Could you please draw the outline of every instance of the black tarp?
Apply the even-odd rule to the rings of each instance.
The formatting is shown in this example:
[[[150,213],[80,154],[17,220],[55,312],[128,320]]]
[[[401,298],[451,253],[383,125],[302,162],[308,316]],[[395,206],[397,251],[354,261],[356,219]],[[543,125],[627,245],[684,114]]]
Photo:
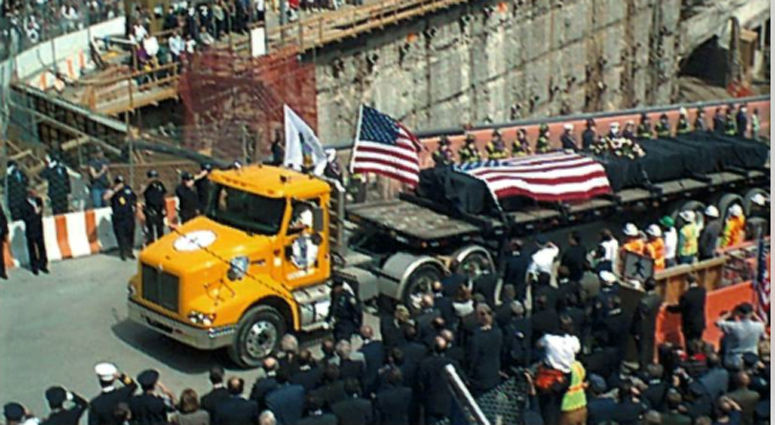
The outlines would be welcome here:
[[[458,216],[462,214],[485,215],[496,217],[499,215],[497,205],[487,186],[483,181],[461,172],[456,172],[451,165],[422,170],[420,177],[420,183],[417,189],[417,195],[421,198],[432,201],[441,209],[454,216]]]

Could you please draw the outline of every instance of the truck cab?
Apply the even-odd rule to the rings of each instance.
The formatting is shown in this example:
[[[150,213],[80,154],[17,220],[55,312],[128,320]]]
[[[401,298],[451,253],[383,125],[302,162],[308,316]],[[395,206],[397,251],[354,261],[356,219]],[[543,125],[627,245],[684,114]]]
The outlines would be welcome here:
[[[202,215],[185,223],[142,251],[139,257],[138,273],[129,280],[129,319],[193,347],[203,349],[228,348],[230,356],[239,365],[253,367],[276,348],[283,334],[291,330],[310,330],[324,326],[329,311],[331,267],[329,210],[331,187],[326,181],[287,169],[258,165],[235,170],[215,171],[211,174],[212,187],[208,204]]]

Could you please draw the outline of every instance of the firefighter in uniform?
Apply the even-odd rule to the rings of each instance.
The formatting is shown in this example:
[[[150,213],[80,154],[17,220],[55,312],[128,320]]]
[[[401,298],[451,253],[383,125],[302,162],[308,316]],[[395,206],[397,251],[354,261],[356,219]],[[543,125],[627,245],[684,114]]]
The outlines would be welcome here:
[[[625,125],[625,127],[622,133],[622,137],[629,140],[634,140],[636,135],[635,134],[635,126],[634,121],[630,120],[628,120]]]
[[[519,129],[517,133],[517,138],[513,143],[511,153],[512,157],[515,157],[529,155],[531,151],[527,137],[526,129]]]
[[[547,124],[541,124],[539,128],[539,136],[536,142],[536,153],[547,153],[551,147],[549,145],[550,141],[549,136],[550,136],[549,132],[549,128]]]
[[[687,111],[683,106],[679,110],[679,116],[676,129],[676,135],[685,135],[689,133],[690,129],[688,120],[687,115]]]
[[[109,201],[112,211],[112,223],[119,251],[120,258],[124,261],[128,258],[134,259],[133,249],[135,228],[136,196],[130,187],[126,185],[122,176],[117,176],[114,180],[114,187],[105,194],[105,200]]]
[[[658,137],[663,138],[670,137],[671,133],[670,132],[670,127],[669,120],[667,114],[664,113],[660,115],[659,121],[656,127],[656,132]]]
[[[641,139],[653,139],[654,136],[653,133],[652,125],[648,116],[645,112],[640,117],[640,123],[637,129],[637,137]]]
[[[362,311],[360,303],[350,290],[345,288],[343,279],[338,278],[333,281],[331,296],[332,301],[328,319],[329,323],[333,322],[333,330],[335,341],[345,340],[349,341],[352,335],[357,332],[361,325],[362,321]]]
[[[149,245],[164,235],[165,199],[167,192],[166,188],[163,183],[159,180],[159,173],[155,170],[151,170],[147,172],[148,182],[143,192],[144,203],[143,206],[143,211],[145,218],[145,222],[146,244]]]
[[[184,172],[181,176],[181,184],[176,188],[175,193],[178,198],[180,223],[183,224],[197,216],[200,212],[200,207],[198,195],[193,188],[194,186],[194,178],[190,173]]]
[[[506,150],[506,145],[502,138],[501,134],[497,129],[492,132],[492,139],[486,147],[486,151],[488,156],[488,159],[493,160],[499,160],[506,159],[508,154]]]
[[[48,196],[51,202],[53,214],[58,215],[63,214],[68,212],[68,202],[71,191],[71,185],[69,176],[67,170],[56,158],[51,155],[46,155],[45,159],[47,166],[41,173],[41,177],[48,181]]]
[[[450,165],[454,162],[451,149],[449,140],[447,135],[441,136],[437,150],[433,152],[432,156],[435,166],[443,166]]]
[[[713,131],[718,134],[724,134],[725,122],[724,115],[723,115],[721,107],[717,107],[714,114],[713,119]]]
[[[648,227],[646,231],[648,239],[644,247],[644,251],[645,255],[654,260],[654,273],[665,269],[665,247],[660,227],[654,223]]]
[[[578,147],[572,133],[573,129],[573,125],[567,122],[564,126],[564,132],[561,137],[560,141],[563,149],[568,150],[577,151]]]
[[[459,150],[460,162],[461,164],[477,162],[481,160],[481,156],[475,144],[475,137],[471,134],[467,134],[465,141],[465,145]]]
[[[736,136],[737,132],[736,122],[734,114],[734,109],[733,105],[729,105],[726,111],[725,121],[724,134],[728,136]]]
[[[697,132],[701,132],[706,131],[706,125],[704,112],[703,108],[697,108],[696,115],[694,123],[694,131]]]
[[[592,119],[588,119],[586,124],[586,128],[582,134],[582,149],[586,151],[591,150],[592,146],[595,144],[597,136],[596,127],[596,122]]]
[[[748,123],[747,108],[744,104],[740,105],[736,117],[736,123],[737,135],[740,137],[747,137]]]

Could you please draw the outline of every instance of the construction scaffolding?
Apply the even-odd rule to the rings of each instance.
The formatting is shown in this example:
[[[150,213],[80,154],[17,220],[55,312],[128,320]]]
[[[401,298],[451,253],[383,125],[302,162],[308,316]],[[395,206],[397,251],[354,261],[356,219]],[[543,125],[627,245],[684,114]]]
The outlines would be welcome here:
[[[184,61],[179,87],[180,97],[184,105],[185,117],[182,146],[219,159],[230,161],[238,160],[244,163],[259,162],[268,157],[271,143],[277,137],[282,137],[283,119],[283,105],[287,104],[295,111],[314,129],[317,125],[315,68],[313,64],[301,62],[295,48],[286,48],[265,56],[254,58],[243,57],[233,52],[212,50],[191,56]]]

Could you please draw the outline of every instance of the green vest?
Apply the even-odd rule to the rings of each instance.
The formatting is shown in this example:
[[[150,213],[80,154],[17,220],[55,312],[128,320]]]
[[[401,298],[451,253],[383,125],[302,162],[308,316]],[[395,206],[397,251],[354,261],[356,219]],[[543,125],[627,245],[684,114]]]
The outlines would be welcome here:
[[[562,400],[561,409],[562,412],[567,412],[586,407],[587,403],[584,387],[585,370],[580,362],[576,361],[571,366],[571,379],[570,386],[564,395]]]

